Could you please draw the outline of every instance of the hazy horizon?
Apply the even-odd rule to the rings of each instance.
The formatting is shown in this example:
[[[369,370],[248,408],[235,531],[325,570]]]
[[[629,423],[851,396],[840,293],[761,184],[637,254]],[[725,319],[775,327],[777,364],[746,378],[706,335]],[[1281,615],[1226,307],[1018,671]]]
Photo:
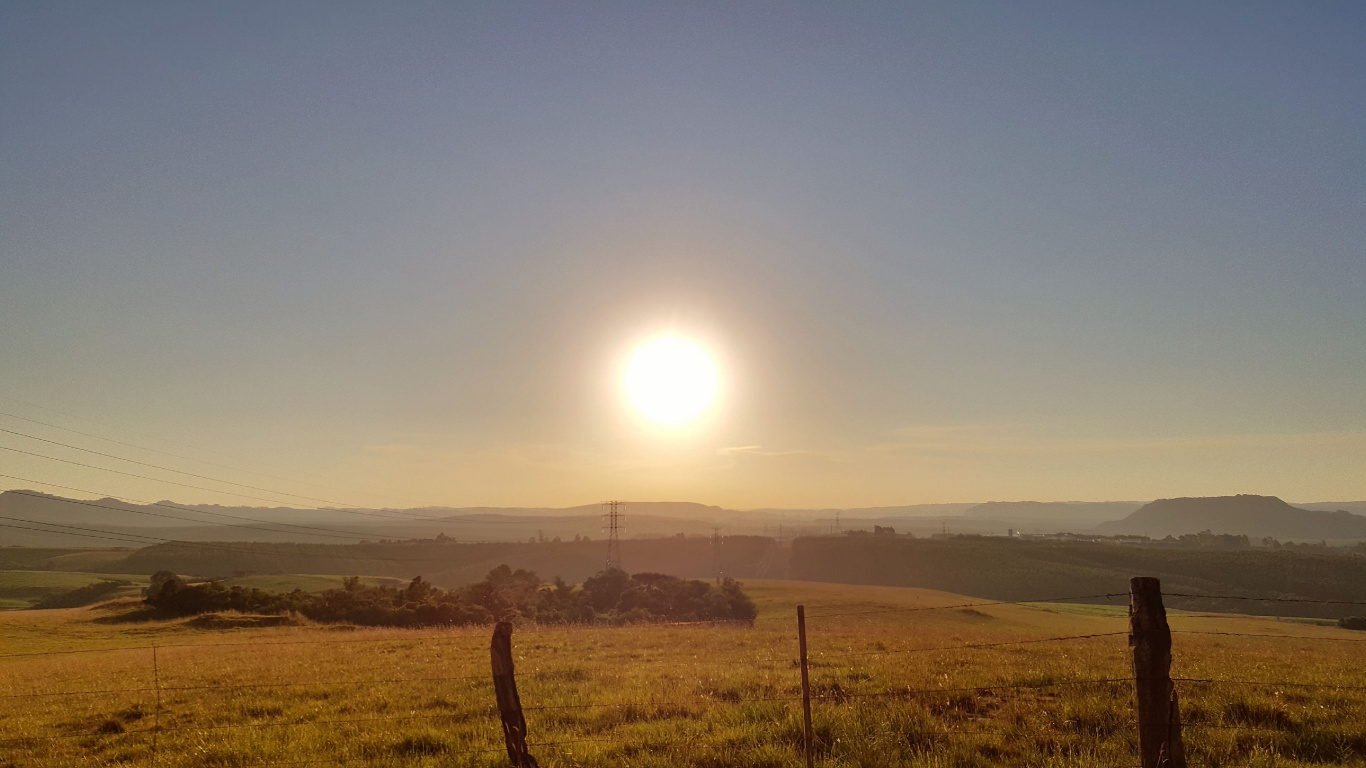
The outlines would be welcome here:
[[[854,508],[995,499],[1113,500],[1249,494],[1295,499],[1366,499],[1366,52],[1362,6],[1277,4],[1108,6],[1083,3],[806,6],[306,3],[121,4],[12,2],[0,7],[0,422],[0,486],[186,503],[564,507],[611,498],[683,498],[730,508]],[[706,359],[687,398],[649,404],[677,378],[651,368],[632,391],[631,362],[659,337],[685,339]]]

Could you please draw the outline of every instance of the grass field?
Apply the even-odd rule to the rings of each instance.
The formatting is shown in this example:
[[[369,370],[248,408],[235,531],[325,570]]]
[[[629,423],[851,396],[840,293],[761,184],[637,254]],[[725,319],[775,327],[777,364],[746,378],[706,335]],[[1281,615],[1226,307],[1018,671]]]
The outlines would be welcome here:
[[[27,608],[45,596],[68,591],[106,580],[125,581],[139,586],[148,584],[148,577],[137,575],[98,574],[78,572],[26,570],[0,570],[0,610],[7,610]]]
[[[1124,617],[1046,604],[954,607],[973,599],[919,589],[754,581],[745,583],[761,610],[754,626],[521,627],[512,637],[533,752],[544,766],[800,766],[802,730],[794,607],[807,605],[818,763],[824,766],[1134,766],[1136,738]],[[447,630],[375,630],[305,625],[265,627],[250,616],[136,624],[120,622],[121,606],[6,614],[0,619],[0,766],[160,765],[220,768],[305,762],[371,766],[506,766],[489,678],[488,627]],[[1366,689],[1366,634],[1263,618],[1174,614],[1176,677],[1239,680],[1240,684],[1178,682],[1192,766],[1362,764],[1366,749]],[[1180,630],[1278,636],[1184,634]],[[964,645],[1042,641],[971,649]],[[1061,642],[1049,637],[1103,635]]]
[[[113,563],[124,560],[134,550],[126,548],[74,548],[3,546],[0,550],[0,569],[39,569],[57,571],[99,571]]]

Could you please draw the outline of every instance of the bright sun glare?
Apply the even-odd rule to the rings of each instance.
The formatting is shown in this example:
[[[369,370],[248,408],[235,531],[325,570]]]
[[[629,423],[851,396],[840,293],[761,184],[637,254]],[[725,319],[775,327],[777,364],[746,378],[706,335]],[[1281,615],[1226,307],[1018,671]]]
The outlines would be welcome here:
[[[681,426],[695,419],[703,413],[714,398],[717,388],[717,371],[709,355],[698,344],[676,337],[664,337],[649,342],[635,351],[626,370],[625,384],[628,395],[637,408],[648,418],[657,423],[670,426]]]

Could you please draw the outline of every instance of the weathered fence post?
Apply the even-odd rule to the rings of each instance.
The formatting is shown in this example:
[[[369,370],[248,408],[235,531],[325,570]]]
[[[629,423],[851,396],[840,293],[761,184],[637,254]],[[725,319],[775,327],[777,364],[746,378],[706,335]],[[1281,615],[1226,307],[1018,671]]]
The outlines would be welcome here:
[[[1129,643],[1132,653],[1138,715],[1140,760],[1143,768],[1186,768],[1177,698],[1170,676],[1172,639],[1162,600],[1159,579],[1150,577],[1133,577],[1130,582],[1131,605]]]
[[[812,725],[805,621],[804,605],[797,605],[797,611],[799,642],[799,651],[802,691],[804,722],[804,749],[807,768],[813,768],[813,732]]]
[[[159,722],[162,705],[162,698],[159,680],[159,668],[156,643],[154,641],[151,645],[154,676],[154,685],[156,693],[156,706],[154,714],[152,744],[150,765],[157,766],[160,727]]]
[[[513,768],[539,768],[537,761],[529,754],[526,742],[526,726],[514,677],[514,666],[511,647],[512,623],[503,620],[495,625],[491,645],[492,677],[508,755]]]

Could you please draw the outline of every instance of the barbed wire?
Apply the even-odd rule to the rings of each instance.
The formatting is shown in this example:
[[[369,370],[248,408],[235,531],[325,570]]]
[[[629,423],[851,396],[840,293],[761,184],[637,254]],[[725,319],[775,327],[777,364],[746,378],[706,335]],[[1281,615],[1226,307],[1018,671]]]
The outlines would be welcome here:
[[[1089,634],[984,643],[961,644],[927,647],[879,650],[851,653],[844,653],[848,657],[857,657],[924,652],[979,649],[1035,644],[1097,638],[1127,636],[1128,632],[1108,632]]]
[[[807,613],[805,619],[814,619],[883,614],[971,608],[1004,605],[1026,605],[1033,603],[1066,602],[1117,597],[1128,597],[1128,593],[1107,593],[1101,594],[1020,600],[997,600],[935,606],[910,606],[894,608],[828,613]],[[795,618],[773,617],[761,617],[757,620],[772,620],[795,621]]]
[[[962,693],[982,691],[1013,690],[1026,690],[1119,683],[1132,683],[1132,678],[1102,678],[1030,683],[1011,683],[948,688],[915,688],[868,693],[855,693],[841,692],[828,694],[812,695],[812,700],[825,699],[898,697],[950,693]]]
[[[412,637],[346,638],[314,640],[295,640],[205,643],[157,644],[158,649],[253,647],[371,643],[425,643],[471,639],[476,636],[471,632],[457,635]],[[844,655],[855,656],[926,651],[979,648],[1125,635],[1125,632],[1111,632],[1002,642],[850,653]],[[151,645],[100,647],[0,654],[0,658],[15,658],[86,653],[123,652],[150,650]],[[678,665],[723,666],[729,665],[744,666],[765,662],[774,663],[791,662],[791,658],[770,657],[766,659],[711,660],[703,662],[663,662]],[[620,626],[608,625],[566,625],[565,628],[586,629],[623,629],[709,625],[716,626],[717,622],[680,622]],[[543,629],[530,631],[518,632],[518,636],[524,636],[554,633]],[[468,625],[472,628],[486,628],[488,625]],[[474,652],[483,648],[463,649]]]
[[[1348,685],[1278,681],[1257,681],[1203,678],[1172,677],[1172,681],[1177,682],[1213,685],[1255,686],[1336,690],[1366,690],[1366,685]]]
[[[248,642],[157,644],[158,649],[185,648],[207,648],[362,643],[375,642],[427,642],[437,640],[453,640],[473,638],[476,632],[487,631],[493,623],[410,628],[385,626],[366,628],[372,631],[427,632],[434,630],[450,632],[455,629],[454,634],[417,637],[346,638],[315,640],[252,641]],[[516,630],[519,637],[549,634],[561,634],[567,630],[587,631],[604,630],[608,631],[678,627],[729,627],[742,628],[748,625],[742,621],[721,621],[655,622],[616,625],[611,624],[569,623],[557,625],[533,625],[534,629]],[[0,658],[141,650],[150,650],[151,645],[130,645],[99,648],[85,648],[0,654]],[[748,664],[748,660],[734,661],[735,664]],[[725,661],[718,661],[711,664],[725,664]]]
[[[217,691],[249,690],[271,688],[315,687],[394,684],[424,682],[452,682],[466,680],[486,680],[491,678],[489,674],[471,675],[403,678],[385,678],[354,680],[236,684],[223,685],[167,686],[134,688],[49,692],[38,692],[0,695],[0,699],[33,698],[149,692],[159,690],[163,692],[212,690]],[[526,677],[536,678],[536,673],[529,673]]]
[[[206,690],[225,691],[270,688],[315,687],[392,684],[426,682],[439,682],[490,679],[490,672],[470,675],[323,681],[201,685],[148,687],[0,694],[1,699],[39,698],[89,695],[106,695],[160,691],[164,692]],[[759,663],[783,664],[796,663],[795,659],[770,658],[706,661],[637,660],[641,663],[666,667],[683,667],[742,666],[753,669]],[[557,677],[557,672],[550,670],[519,673],[518,680],[534,680]],[[150,646],[137,646],[138,650],[150,650]],[[157,645],[158,650],[174,646]],[[592,661],[592,657],[586,657],[585,661]],[[198,647],[192,645],[179,647]]]
[[[1259,597],[1236,595],[1212,595],[1204,594],[1164,592],[1163,597],[1170,597],[1248,601],[1269,602],[1323,604],[1355,605],[1366,606],[1366,601],[1305,598],[1273,597]]]
[[[1366,737],[1366,733],[1356,733],[1340,730],[1334,730],[1309,727],[1299,724],[1289,724],[1283,728],[1273,728],[1262,726],[1239,724],[1221,724],[1198,722],[1181,724],[1182,729],[1206,729],[1272,733],[1286,735],[1292,735],[1300,733],[1309,733],[1336,736],[1350,736]]]
[[[188,726],[126,730],[115,734],[103,734],[97,730],[48,736],[29,736],[0,740],[0,743],[21,743],[27,739],[54,740],[106,735],[158,734],[283,727],[301,727],[360,723],[440,719],[447,717],[467,717],[470,710],[460,712],[448,712],[381,717],[229,724],[209,726]],[[922,688],[860,693],[819,693],[811,696],[811,700],[840,700],[850,698],[880,698],[1000,690],[1040,689],[1122,682],[1129,682],[1129,678],[1105,678],[1099,679],[982,685],[957,688]],[[724,698],[698,694],[693,697],[631,702],[589,702],[561,705],[544,705],[525,707],[525,711],[541,711],[598,708],[621,708],[631,706],[666,706],[701,703],[713,705],[734,705],[783,701],[801,701],[801,694],[773,696]],[[492,712],[494,707],[474,707],[474,711]]]
[[[248,642],[157,644],[157,649],[211,648],[240,647],[262,647],[296,645],[317,645],[396,642],[406,642],[421,643],[448,640],[467,639],[466,635],[456,636],[429,636],[423,637],[346,638],[315,640],[261,641]],[[48,651],[37,651],[6,654],[0,654],[0,658],[14,658],[21,657],[144,650],[150,650],[152,645],[137,645],[100,648],[71,649]],[[470,625],[474,627],[483,627],[486,625]]]
[[[1319,637],[1296,635],[1286,635],[1259,633],[1249,633],[1225,631],[1201,630],[1180,630],[1172,629],[1171,634],[1219,636],[1278,639],[1287,640],[1325,641],[1334,642],[1366,642],[1366,638],[1324,637]]]
[[[460,711],[373,717],[349,718],[138,729],[116,733],[103,733],[98,730],[48,736],[25,736],[0,741],[8,744],[101,736],[131,736],[247,729],[311,727],[364,723],[432,720],[455,717],[463,718],[477,712],[491,715],[497,710],[490,705]],[[1014,690],[1035,690],[1065,687],[1131,683],[1131,678],[1093,678],[1087,679],[992,684],[942,688],[908,688],[869,692],[825,692],[812,695],[811,700],[841,702],[848,699],[904,698],[918,696]],[[525,711],[548,711],[576,709],[675,706],[684,704],[733,705],[768,702],[792,702],[802,700],[799,694],[736,698],[721,698],[700,694],[691,697],[620,702],[589,702],[559,705],[541,705],[525,707]],[[1347,686],[1269,681],[1249,681],[1178,677],[1173,682],[1206,684],[1254,685],[1363,690],[1366,686]],[[1284,734],[1287,730],[1345,735],[1340,731],[1313,729],[1298,725],[1288,728],[1267,728],[1238,724],[1196,723],[1182,725],[1188,728],[1263,731]],[[346,681],[316,684],[355,684],[386,682],[391,683],[470,679],[483,675],[438,678]],[[940,726],[934,729],[942,733],[981,735],[1009,735],[1009,731],[978,728],[970,729]],[[615,739],[575,739],[528,744],[534,747],[546,747],[574,743],[626,743]],[[351,762],[353,758],[328,758],[319,760],[250,763],[245,765],[298,765],[325,762]],[[265,686],[248,685],[244,686],[190,686],[168,687],[161,690],[200,690],[210,688],[248,688]],[[464,751],[456,754],[473,754],[502,751],[500,747],[491,747],[485,750]],[[147,692],[152,688],[126,689]]]
[[[361,757],[335,757],[331,758],[318,758],[296,761],[272,761],[240,764],[242,768],[265,768],[273,766],[285,766],[312,765],[328,763],[347,763],[365,761],[370,762],[373,758]],[[605,743],[623,745],[629,743],[622,740],[614,739],[588,739],[584,738],[531,743],[526,744],[530,748],[538,748],[587,743]],[[501,752],[505,751],[505,746],[474,750],[464,750],[452,753],[444,753],[446,757],[454,758]]]
[[[595,702],[561,705],[540,705],[523,707],[523,711],[532,711],[607,708],[620,708],[646,706],[652,707],[673,706],[699,702],[711,704],[736,705],[754,703],[765,703],[779,701],[801,701],[802,695],[771,696],[740,698],[727,698],[711,696],[700,693],[688,699],[673,699],[623,702]]]

